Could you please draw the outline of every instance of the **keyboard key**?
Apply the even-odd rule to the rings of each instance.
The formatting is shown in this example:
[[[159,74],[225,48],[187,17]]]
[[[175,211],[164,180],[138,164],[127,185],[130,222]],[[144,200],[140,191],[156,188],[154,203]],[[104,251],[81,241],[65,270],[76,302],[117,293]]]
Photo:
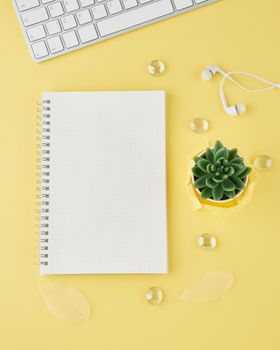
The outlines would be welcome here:
[[[173,7],[170,0],[160,0],[158,1],[138,8],[121,14],[120,15],[105,19],[97,23],[101,36],[105,36],[123,30],[136,26],[157,18],[170,14],[174,12]]]
[[[43,25],[40,25],[33,27],[27,30],[27,34],[29,39],[31,42],[46,37],[46,33],[44,29]]]
[[[81,4],[82,7],[86,7],[94,4],[94,0],[80,0]]]
[[[92,21],[92,18],[90,14],[89,10],[84,10],[82,11],[81,11],[76,14],[78,19],[79,24],[82,25],[88,23]]]
[[[49,34],[50,35],[56,34],[60,32],[61,32],[61,28],[58,20],[53,20],[53,21],[46,23],[46,27]]]
[[[123,2],[125,9],[129,9],[137,6],[138,5],[137,0],[123,0]]]
[[[182,11],[196,8],[216,1],[218,0],[102,0],[13,0],[17,9],[17,13],[24,31],[29,47],[34,53],[32,56],[40,61],[70,50],[77,49],[88,43],[94,43],[100,40],[106,39],[113,34],[120,34],[125,31],[133,29],[156,21]]]
[[[32,47],[34,54],[35,58],[39,59],[43,57],[48,56],[48,53],[47,48],[44,42],[45,41],[41,41],[33,44]]]
[[[73,15],[68,15],[70,16],[63,17],[61,20],[64,30],[68,30],[73,28],[77,26],[76,20],[75,19]]]
[[[97,20],[103,18],[107,16],[107,13],[104,5],[103,4],[99,4],[101,5],[98,5],[92,8],[92,12],[95,19]]]
[[[67,12],[70,12],[75,11],[79,9],[79,6],[77,0],[64,0],[64,5],[66,9]]]
[[[97,33],[93,24],[92,24],[85,26],[78,29],[78,32],[82,43],[84,43],[97,39],[98,37]]]
[[[49,6],[49,9],[51,17],[56,17],[60,16],[64,14],[64,11],[60,2],[58,2],[54,4]]]
[[[27,27],[44,21],[48,19],[49,18],[46,9],[43,7],[28,12],[21,15],[21,17],[25,27]]]
[[[177,10],[180,10],[193,6],[193,1],[191,0],[174,0],[174,3]]]
[[[58,52],[63,51],[63,46],[61,40],[59,36],[55,36],[47,40],[48,45],[51,53],[54,54]]]
[[[63,33],[63,38],[66,48],[68,48],[68,49],[78,45],[79,44],[75,31],[70,31],[72,32],[68,32],[64,34]]]
[[[39,0],[16,0],[17,8],[18,6],[19,11],[23,11],[36,7],[40,5]]]
[[[139,0],[140,2],[140,4],[144,4],[153,0]]]
[[[107,2],[108,9],[110,14],[114,14],[122,11],[122,7],[119,0],[112,0]]]

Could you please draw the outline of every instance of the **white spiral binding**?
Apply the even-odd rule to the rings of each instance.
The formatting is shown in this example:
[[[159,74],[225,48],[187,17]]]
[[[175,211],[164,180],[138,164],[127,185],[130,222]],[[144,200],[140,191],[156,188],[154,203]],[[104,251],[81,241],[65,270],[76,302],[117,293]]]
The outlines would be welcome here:
[[[38,208],[37,212],[38,216],[37,218],[39,223],[38,227],[39,245],[38,249],[39,251],[39,265],[48,265],[48,255],[49,233],[49,195],[50,173],[50,112],[51,108],[50,104],[50,100],[43,100],[42,104],[36,103],[42,107],[37,109],[37,117],[40,121],[36,124],[41,128],[38,131],[37,142],[38,140],[38,155],[37,164],[38,176],[37,184],[39,185],[37,189],[38,194],[37,195],[38,200],[36,204]]]

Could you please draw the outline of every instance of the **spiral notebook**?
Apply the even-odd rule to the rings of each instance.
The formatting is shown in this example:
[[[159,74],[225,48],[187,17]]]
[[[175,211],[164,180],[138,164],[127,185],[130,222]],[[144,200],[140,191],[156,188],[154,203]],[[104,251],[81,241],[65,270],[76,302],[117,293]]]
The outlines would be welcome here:
[[[161,91],[138,91],[134,92],[48,92],[43,94],[42,103],[42,144],[40,205],[41,217],[41,237],[40,256],[41,274],[136,274],[167,273],[166,171],[165,112],[165,93]]]

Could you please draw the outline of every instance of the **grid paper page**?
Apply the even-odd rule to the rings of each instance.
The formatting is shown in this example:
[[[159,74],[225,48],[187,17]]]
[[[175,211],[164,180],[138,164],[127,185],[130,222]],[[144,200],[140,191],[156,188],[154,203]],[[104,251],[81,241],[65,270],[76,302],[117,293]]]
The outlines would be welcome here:
[[[51,101],[50,122],[50,189],[48,266],[41,266],[41,274],[96,274],[167,273],[166,171],[165,116],[165,93],[161,91],[137,91],[133,92],[52,92],[43,94],[43,99]]]

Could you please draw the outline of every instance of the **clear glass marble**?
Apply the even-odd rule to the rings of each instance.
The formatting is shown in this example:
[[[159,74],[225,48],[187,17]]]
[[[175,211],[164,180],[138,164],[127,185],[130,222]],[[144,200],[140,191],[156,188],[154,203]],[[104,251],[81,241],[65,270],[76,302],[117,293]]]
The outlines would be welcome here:
[[[210,234],[206,233],[203,233],[198,239],[198,245],[202,248],[207,250],[211,250],[215,249],[217,245],[217,241],[216,237]]]
[[[209,123],[208,120],[200,118],[196,118],[192,120],[191,119],[190,126],[191,130],[197,133],[202,133],[208,131],[209,127]]]
[[[162,289],[154,286],[149,288],[146,293],[146,298],[147,302],[151,305],[158,305],[162,303],[164,295]]]
[[[160,60],[153,60],[148,66],[148,71],[152,76],[156,77],[164,74],[166,69],[164,62],[163,62]]]
[[[256,157],[255,157],[253,161],[253,164],[255,168],[259,171],[264,171],[270,169],[272,166],[272,161],[271,157],[270,157],[266,155],[260,155]]]

